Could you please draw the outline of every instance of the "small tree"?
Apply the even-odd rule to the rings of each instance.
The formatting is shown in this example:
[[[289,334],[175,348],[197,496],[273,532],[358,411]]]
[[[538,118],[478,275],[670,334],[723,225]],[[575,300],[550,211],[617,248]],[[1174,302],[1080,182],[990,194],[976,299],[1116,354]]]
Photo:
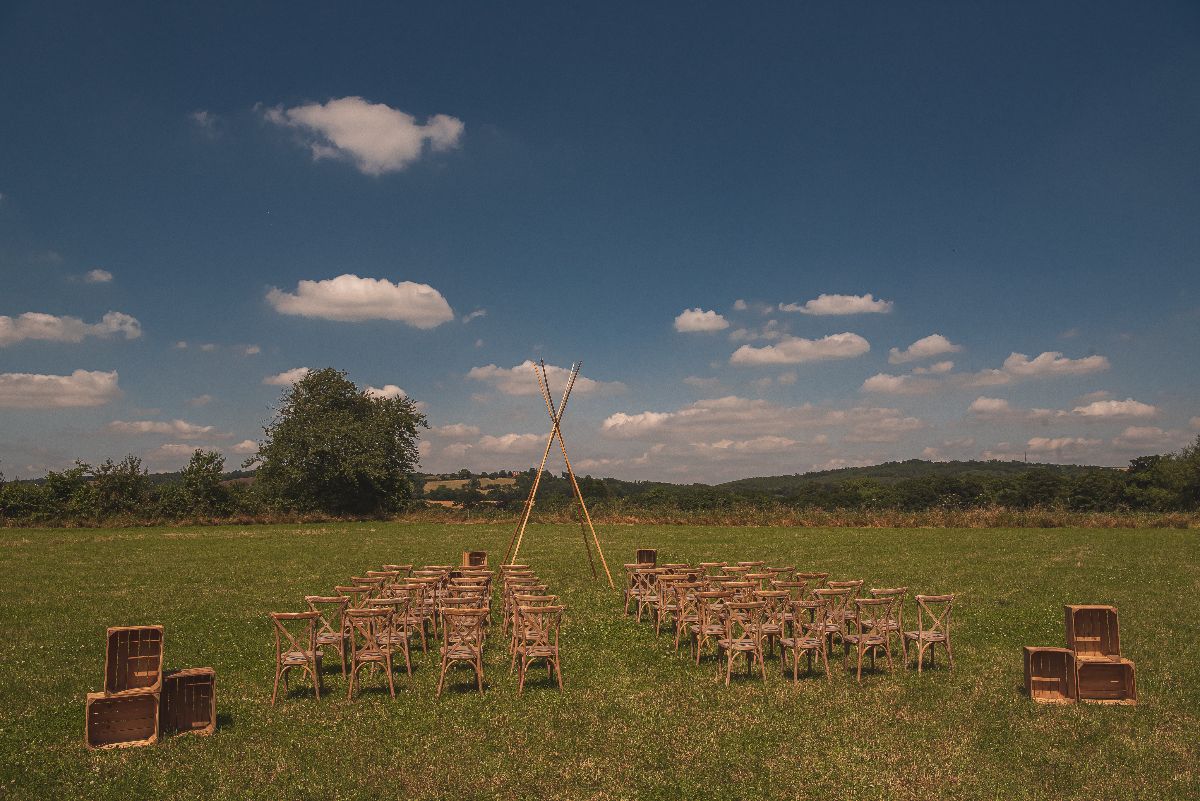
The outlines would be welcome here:
[[[221,477],[224,471],[225,459],[219,452],[196,449],[182,472],[182,488],[191,511],[196,514],[210,514],[222,512],[227,504],[229,494],[221,484]]]
[[[256,482],[263,492],[280,504],[299,511],[320,511],[336,514],[384,514],[402,507],[412,495],[411,475],[418,464],[418,428],[429,426],[410,397],[387,398],[368,395],[345,377],[344,371],[327,368],[311,372],[283,392],[273,420],[264,427],[264,438],[257,454],[246,461],[244,466],[259,465]]]
[[[114,463],[110,458],[94,468],[95,510],[99,517],[104,518],[134,513],[143,508],[148,497],[149,489],[148,472],[144,469],[140,458],[130,454],[119,462]]]

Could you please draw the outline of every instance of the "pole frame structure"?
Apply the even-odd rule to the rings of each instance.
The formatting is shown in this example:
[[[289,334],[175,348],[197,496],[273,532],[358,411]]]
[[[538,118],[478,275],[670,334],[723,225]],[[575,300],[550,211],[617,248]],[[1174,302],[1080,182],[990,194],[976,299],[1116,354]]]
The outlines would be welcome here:
[[[514,532],[505,555],[504,563],[513,565],[516,561],[550,451],[557,439],[564,461],[568,477],[581,512],[581,530],[593,577],[597,576],[588,541],[588,532],[598,553],[610,587],[615,587],[608,565],[577,480],[570,462],[561,428],[561,423],[569,397],[582,366],[581,362],[573,364],[558,409],[554,407],[544,360],[533,366],[552,425],[539,467],[535,476],[518,525]],[[582,530],[586,523],[586,531]]]

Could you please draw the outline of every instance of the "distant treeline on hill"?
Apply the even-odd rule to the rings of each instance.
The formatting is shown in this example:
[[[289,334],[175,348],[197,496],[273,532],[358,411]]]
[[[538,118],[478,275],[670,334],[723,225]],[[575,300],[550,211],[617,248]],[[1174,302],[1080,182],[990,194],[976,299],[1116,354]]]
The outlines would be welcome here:
[[[978,510],[1054,510],[1083,513],[1187,513],[1200,512],[1200,438],[1178,453],[1138,457],[1122,468],[987,461],[932,462],[916,460],[801,474],[748,478],[715,485],[635,481],[584,476],[578,482],[594,516],[616,520],[686,520],[695,522],[737,520],[740,511],[764,520],[780,510],[917,513]],[[0,481],[0,525],[75,525],[242,520],[247,521],[321,517],[388,517],[400,514],[479,511],[497,517],[514,516],[522,510],[536,471],[476,473],[410,474],[411,497],[375,513],[324,512],[318,507],[296,507],[255,481],[255,471],[226,471],[220,454],[197,450],[185,471],[149,475],[135,456],[94,466],[83,464],[33,480]],[[536,513],[549,520],[571,515],[572,491],[566,476],[546,472],[541,479]]]

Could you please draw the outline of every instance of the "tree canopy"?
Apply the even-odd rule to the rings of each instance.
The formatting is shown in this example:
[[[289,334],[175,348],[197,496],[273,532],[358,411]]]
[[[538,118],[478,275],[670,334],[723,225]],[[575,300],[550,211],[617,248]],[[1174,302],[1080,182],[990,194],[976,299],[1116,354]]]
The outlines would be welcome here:
[[[419,428],[429,425],[412,399],[374,396],[359,388],[341,371],[329,367],[311,372],[283,392],[273,420],[264,427],[264,438],[256,455],[246,461],[245,466],[258,465],[257,482],[262,491],[285,507],[299,511],[317,511],[335,514],[385,514],[403,507],[412,496],[411,476],[418,465]]]

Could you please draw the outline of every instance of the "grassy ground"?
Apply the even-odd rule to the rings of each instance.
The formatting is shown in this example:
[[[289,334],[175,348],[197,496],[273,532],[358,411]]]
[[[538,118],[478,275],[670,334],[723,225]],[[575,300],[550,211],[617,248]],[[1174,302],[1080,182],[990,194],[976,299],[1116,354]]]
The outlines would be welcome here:
[[[1191,605],[1200,590],[1200,546],[1195,532],[1167,530],[963,530],[605,527],[601,531],[615,575],[637,546],[658,546],[662,561],[764,559],[884,585],[907,584],[916,592],[958,592],[955,671],[877,673],[858,686],[847,673],[790,683],[770,659],[768,679],[719,684],[711,661],[697,668],[620,612],[619,594],[588,577],[577,528],[532,527],[521,552],[570,606],[564,636],[566,693],[551,689],[542,672],[519,699],[500,644],[489,648],[487,694],[480,698],[464,670],[441,699],[434,699],[437,669],[418,658],[412,683],[398,673],[395,701],[375,684],[348,703],[339,670],[327,664],[326,698],[297,690],[273,709],[269,706],[273,661],[268,611],[299,610],[305,593],[325,592],[351,575],[386,562],[446,563],[468,548],[503,552],[508,527],[356,524],[123,530],[0,530],[0,564],[7,588],[0,625],[0,798],[369,798],[791,798],[801,794],[832,798],[1200,798],[1200,644]],[[82,744],[84,694],[102,686],[106,625],[163,623],[168,667],[213,665],[218,675],[219,730],[213,737],[175,736],[149,748],[89,753]],[[1022,694],[1021,645],[1062,645],[1062,604],[1091,602],[1119,605],[1124,651],[1137,664],[1139,706],[1036,706]]]

